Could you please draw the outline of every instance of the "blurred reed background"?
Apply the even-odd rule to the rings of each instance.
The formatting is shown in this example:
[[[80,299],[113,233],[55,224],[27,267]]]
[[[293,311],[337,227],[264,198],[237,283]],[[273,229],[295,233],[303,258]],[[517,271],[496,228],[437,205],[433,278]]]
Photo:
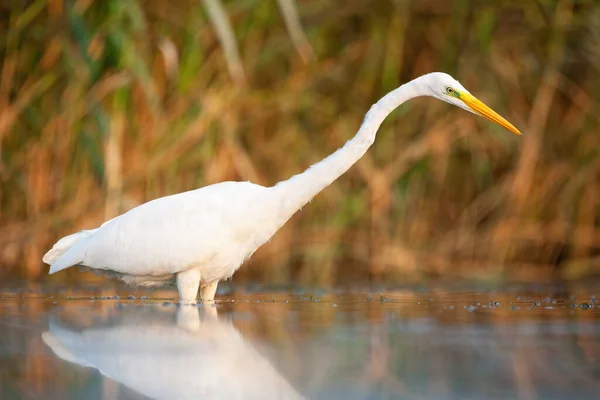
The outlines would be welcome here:
[[[596,1],[358,0],[237,0],[171,1],[127,0],[6,0],[0,3],[1,61],[0,84],[0,273],[35,279],[47,273],[40,257],[60,236],[93,226],[148,200],[225,180],[248,180],[268,186],[303,170],[339,147],[355,133],[370,105],[391,89],[419,75],[436,70],[451,73],[473,93],[510,120],[525,134],[519,138],[473,115],[434,100],[416,99],[395,112],[384,124],[373,147],[360,162],[298,214],[236,274],[236,281],[259,278],[267,282],[299,281],[326,284],[345,279],[421,279],[425,277],[482,277],[489,279],[581,278],[599,273],[600,127],[600,6]],[[67,271],[54,279],[68,279],[79,271]]]

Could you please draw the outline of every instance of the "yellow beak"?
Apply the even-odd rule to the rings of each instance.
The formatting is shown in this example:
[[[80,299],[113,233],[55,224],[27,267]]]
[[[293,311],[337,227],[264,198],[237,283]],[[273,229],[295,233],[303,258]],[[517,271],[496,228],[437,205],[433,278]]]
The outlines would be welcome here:
[[[480,115],[497,124],[518,135],[521,135],[520,131],[504,118],[490,108],[475,97],[468,93],[460,93],[460,99],[470,108]]]

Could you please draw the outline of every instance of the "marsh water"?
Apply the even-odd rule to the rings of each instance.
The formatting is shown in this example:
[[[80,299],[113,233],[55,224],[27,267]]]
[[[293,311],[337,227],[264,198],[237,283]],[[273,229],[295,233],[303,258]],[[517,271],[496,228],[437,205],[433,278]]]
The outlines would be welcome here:
[[[224,286],[215,305],[177,306],[171,296],[155,292],[137,292],[123,286],[71,288],[21,285],[17,283],[0,288],[0,399],[270,399],[484,399],[596,399],[600,397],[600,308],[595,298],[600,295],[600,284],[513,285],[501,287],[462,285],[428,285],[409,287],[381,287],[330,289],[269,288],[258,285],[241,289]]]

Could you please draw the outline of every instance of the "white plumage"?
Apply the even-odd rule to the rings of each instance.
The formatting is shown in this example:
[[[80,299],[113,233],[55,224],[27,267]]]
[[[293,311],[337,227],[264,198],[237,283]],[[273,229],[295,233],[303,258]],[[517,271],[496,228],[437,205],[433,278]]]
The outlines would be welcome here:
[[[225,182],[186,192],[157,199],[141,205],[103,224],[100,228],[78,232],[59,240],[43,259],[50,267],[50,274],[77,265],[116,277],[128,283],[144,286],[156,286],[176,281],[181,302],[195,303],[199,287],[202,300],[212,301],[219,281],[227,279],[299,209],[346,171],[367,151],[374,141],[378,128],[389,113],[406,101],[417,96],[431,96],[485,117],[518,134],[517,129],[470,94],[460,83],[445,73],[432,73],[420,77],[390,92],[370,108],[356,136],[337,151],[305,171],[272,187],[264,187],[247,182]]]
[[[199,309],[195,307],[177,307],[177,323],[172,322],[172,308],[144,307],[129,306],[119,310],[110,323],[96,324],[81,331],[67,328],[74,321],[83,321],[90,310],[85,308],[70,314],[72,318],[64,320],[52,317],[48,331],[42,333],[42,339],[59,358],[80,366],[94,368],[107,377],[128,387],[149,398],[165,400],[178,399],[274,399],[299,400],[303,398],[259,350],[264,350],[264,346],[255,346],[244,338],[231,322],[217,316],[214,309]],[[93,312],[97,314],[97,307],[93,307]]]

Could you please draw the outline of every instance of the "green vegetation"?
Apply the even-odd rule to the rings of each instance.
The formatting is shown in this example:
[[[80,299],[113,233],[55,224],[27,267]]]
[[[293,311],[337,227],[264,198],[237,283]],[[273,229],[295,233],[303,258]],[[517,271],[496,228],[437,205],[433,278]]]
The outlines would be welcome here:
[[[472,92],[520,128],[524,137],[517,137],[482,119],[432,100],[415,100],[395,112],[383,125],[376,142],[364,159],[296,216],[236,276],[238,280],[255,275],[270,281],[302,280],[323,282],[366,276],[389,279],[429,275],[483,277],[546,278],[556,273],[572,279],[597,273],[600,237],[598,212],[600,199],[600,105],[600,5],[593,1],[475,1],[419,0],[280,1],[234,0],[230,1],[36,0],[0,5],[0,227],[0,275],[8,270],[33,279],[47,271],[40,258],[56,239],[73,231],[97,226],[102,221],[150,199],[226,180],[250,180],[267,186],[295,174],[335,150],[354,134],[370,105],[386,92],[418,75],[437,70],[450,72]]]

